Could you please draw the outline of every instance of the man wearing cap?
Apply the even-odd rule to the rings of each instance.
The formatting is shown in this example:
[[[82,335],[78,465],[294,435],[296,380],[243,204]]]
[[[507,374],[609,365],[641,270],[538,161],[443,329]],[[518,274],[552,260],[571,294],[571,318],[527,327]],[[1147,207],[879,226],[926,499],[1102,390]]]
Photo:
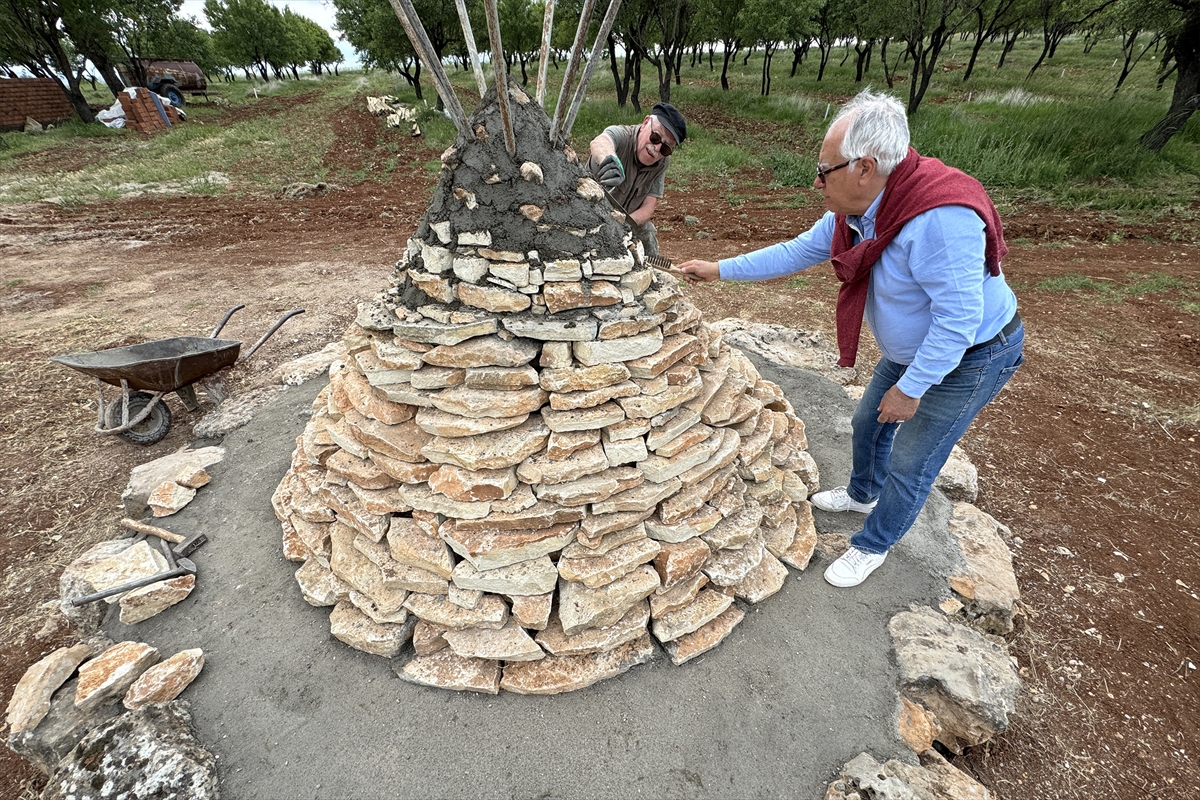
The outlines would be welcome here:
[[[835,311],[840,366],[854,366],[863,319],[872,328],[882,356],[852,418],[852,468],[849,485],[812,494],[811,503],[824,511],[867,514],[846,553],[829,565],[824,578],[836,587],[855,587],[882,565],[889,550],[911,528],[951,450],[983,407],[994,399],[1022,362],[1024,334],[1016,299],[1000,268],[1006,249],[998,213],[980,182],[910,147],[905,107],[893,98],[866,90],[845,105],[831,124],[820,151],[813,188],[821,190],[828,212],[811,229],[790,241],[718,262],[692,260],[679,265],[690,281],[770,279],[831,260],[841,284]]]
[[[635,236],[641,241],[647,255],[658,255],[657,230],[650,220],[664,191],[664,179],[671,153],[686,139],[686,122],[682,114],[670,103],[658,103],[640,125],[609,126],[590,143],[589,169],[594,178],[603,186],[611,198],[626,211]]]

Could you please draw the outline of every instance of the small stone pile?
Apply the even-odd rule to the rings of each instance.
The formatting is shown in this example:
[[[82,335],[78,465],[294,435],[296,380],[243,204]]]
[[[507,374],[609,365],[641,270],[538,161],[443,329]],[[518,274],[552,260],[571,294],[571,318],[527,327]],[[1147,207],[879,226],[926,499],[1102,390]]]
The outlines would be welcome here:
[[[453,689],[549,694],[581,688],[651,658],[656,638],[678,665],[719,644],[744,617],[740,602],[759,602],[782,588],[788,565],[804,570],[817,542],[807,495],[818,486],[803,427],[783,393],[705,323],[671,277],[649,267],[570,147],[552,146],[545,112],[516,86],[509,88],[517,157],[509,157],[494,88],[470,120],[470,133],[446,151],[434,199],[395,270],[391,288],[360,309],[343,340],[348,356],[335,362],[273,502],[304,598],[314,606],[331,606],[332,635],[356,648],[392,659],[413,645],[397,674],[413,682]]]

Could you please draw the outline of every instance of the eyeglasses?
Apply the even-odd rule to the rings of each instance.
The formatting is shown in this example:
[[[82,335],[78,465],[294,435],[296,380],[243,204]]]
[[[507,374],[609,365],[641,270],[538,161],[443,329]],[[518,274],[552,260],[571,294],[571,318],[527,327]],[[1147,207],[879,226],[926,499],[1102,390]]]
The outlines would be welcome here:
[[[664,157],[670,156],[674,148],[665,142],[664,138],[657,132],[653,128],[653,122],[651,122],[651,131],[649,135],[649,141],[658,148],[659,153]]]
[[[851,159],[835,166],[824,169],[818,169],[816,172],[816,180],[822,185],[824,185],[827,177],[830,174],[848,166],[856,159]]]

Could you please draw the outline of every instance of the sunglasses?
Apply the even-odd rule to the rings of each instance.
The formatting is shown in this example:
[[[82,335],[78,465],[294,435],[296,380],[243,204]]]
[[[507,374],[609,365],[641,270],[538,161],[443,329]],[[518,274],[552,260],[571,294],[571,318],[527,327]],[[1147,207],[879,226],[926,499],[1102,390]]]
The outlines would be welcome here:
[[[652,123],[649,138],[650,143],[656,146],[660,154],[664,157],[670,156],[674,149],[671,145],[667,144],[661,135],[657,132],[653,130],[653,125]]]
[[[823,186],[827,176],[832,173],[849,166],[856,159],[852,159],[824,170],[820,169],[816,170],[816,178]]]

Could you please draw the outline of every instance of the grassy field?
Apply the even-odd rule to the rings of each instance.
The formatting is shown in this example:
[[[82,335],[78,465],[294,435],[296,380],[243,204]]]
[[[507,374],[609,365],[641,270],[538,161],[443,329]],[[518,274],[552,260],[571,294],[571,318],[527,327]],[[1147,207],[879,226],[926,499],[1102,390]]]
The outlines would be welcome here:
[[[1100,42],[1085,55],[1082,39],[1067,40],[1031,79],[1027,74],[1040,49],[1040,40],[1028,37],[1017,44],[1002,70],[994,68],[999,48],[985,46],[970,82],[961,81],[972,43],[959,41],[948,50],[918,112],[911,118],[914,146],[980,178],[1002,204],[1026,201],[1113,213],[1125,218],[1194,217],[1200,189],[1200,119],[1194,119],[1158,155],[1139,148],[1137,138],[1166,112],[1171,86],[1158,90],[1154,61],[1140,63],[1115,98],[1112,91],[1120,68],[1118,41]],[[334,132],[284,113],[255,114],[251,108],[297,94],[319,95],[304,108],[307,121],[361,101],[361,95],[390,93],[415,103],[415,93],[396,77],[378,72],[284,82],[220,84],[220,104],[193,103],[188,109],[190,122],[165,136],[148,137],[75,122],[41,135],[4,134],[0,148],[0,203],[54,198],[65,203],[113,199],[139,187],[201,194],[274,191],[291,182],[386,180],[390,173],[333,175],[322,171],[321,156],[331,143]],[[863,84],[854,83],[854,60],[836,50],[822,82],[815,81],[816,64],[809,60],[790,78],[791,52],[781,51],[774,60],[772,95],[759,96],[761,57],[731,66],[729,92],[719,88],[720,56],[711,71],[706,60],[694,67],[686,60],[681,83],[672,89],[672,100],[693,116],[687,146],[672,168],[672,181],[684,186],[718,186],[742,169],[768,169],[776,187],[807,186],[826,120],[840,102],[867,84],[886,89],[877,57]],[[641,114],[630,106],[618,109],[607,64],[601,64],[572,134],[577,149],[608,124],[639,121]],[[46,149],[72,168],[30,182],[15,175],[21,156]],[[453,126],[431,110],[422,122],[428,142],[438,149],[453,140]],[[652,65],[646,64],[641,96],[643,112],[657,99],[657,81]],[[455,71],[451,77],[461,87],[474,87],[470,73]],[[893,91],[906,100],[907,76],[900,75]],[[739,124],[759,135],[730,137]],[[229,108],[246,111],[224,123]],[[561,80],[562,69],[551,71],[551,82]],[[109,101],[102,88],[94,102]],[[726,124],[705,125],[714,116]]]

